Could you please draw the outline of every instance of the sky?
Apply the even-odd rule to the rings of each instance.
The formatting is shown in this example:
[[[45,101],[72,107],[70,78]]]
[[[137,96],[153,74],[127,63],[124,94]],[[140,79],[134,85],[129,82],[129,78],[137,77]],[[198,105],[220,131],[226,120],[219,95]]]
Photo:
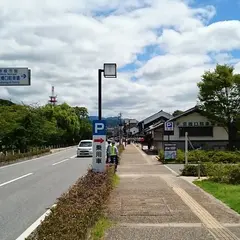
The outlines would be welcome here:
[[[240,0],[135,0],[67,0],[0,0],[0,67],[29,67],[32,72],[32,81],[31,86],[1,87],[1,98],[27,104],[46,104],[51,93],[51,86],[55,86],[55,90],[59,103],[66,102],[72,106],[82,106],[87,107],[90,115],[97,115],[98,100],[97,77],[98,69],[103,67],[103,62],[113,62],[118,64],[118,74],[116,79],[103,78],[103,116],[116,116],[120,111],[124,118],[134,118],[141,120],[161,110],[172,113],[175,109],[186,110],[197,104],[198,84],[204,71],[213,70],[216,64],[229,64],[235,66],[235,72],[240,72],[240,23],[239,18]]]

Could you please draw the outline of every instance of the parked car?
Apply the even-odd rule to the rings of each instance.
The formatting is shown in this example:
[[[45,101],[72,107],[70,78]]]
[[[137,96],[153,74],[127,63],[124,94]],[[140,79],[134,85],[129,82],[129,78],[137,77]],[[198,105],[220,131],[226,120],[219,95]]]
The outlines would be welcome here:
[[[91,140],[81,140],[78,146],[77,151],[77,157],[85,156],[86,157],[92,157],[93,155],[93,141]]]

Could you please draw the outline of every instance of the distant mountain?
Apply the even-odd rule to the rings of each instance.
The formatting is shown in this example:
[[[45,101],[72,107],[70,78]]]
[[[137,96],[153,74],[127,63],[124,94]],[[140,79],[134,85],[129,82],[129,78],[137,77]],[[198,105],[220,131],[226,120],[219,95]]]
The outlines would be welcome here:
[[[0,99],[0,106],[11,106],[16,104],[8,100]]]
[[[106,118],[103,118],[101,119],[106,120],[107,124],[107,127],[115,127],[119,125],[119,118],[117,117],[110,117]],[[91,121],[96,120],[98,120],[98,116],[89,116],[89,120]]]

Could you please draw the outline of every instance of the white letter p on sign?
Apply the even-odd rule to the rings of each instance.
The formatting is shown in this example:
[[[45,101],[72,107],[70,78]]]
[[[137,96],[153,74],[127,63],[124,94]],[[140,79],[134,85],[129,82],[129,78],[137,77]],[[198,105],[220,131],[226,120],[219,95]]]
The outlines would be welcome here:
[[[95,126],[95,133],[99,133],[97,132],[100,131],[104,130],[104,124],[102,123],[96,123]]]

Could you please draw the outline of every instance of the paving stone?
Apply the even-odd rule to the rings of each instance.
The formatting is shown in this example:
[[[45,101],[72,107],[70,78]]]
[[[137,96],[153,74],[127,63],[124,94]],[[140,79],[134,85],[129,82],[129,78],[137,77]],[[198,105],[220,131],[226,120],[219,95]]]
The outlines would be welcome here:
[[[153,228],[149,227],[143,228],[137,228],[117,227],[113,227],[115,228],[109,230],[106,235],[105,239],[110,240],[149,240],[184,240],[214,240],[214,239],[206,229],[202,228],[173,228],[169,227],[159,228]]]
[[[217,220],[222,223],[240,223],[240,215],[238,215],[221,204],[213,198],[211,198],[193,185],[180,178],[175,176],[163,165],[155,164],[150,155],[148,161],[133,145],[128,145],[122,156],[121,163],[119,167],[120,184],[112,193],[109,203],[108,214],[109,218],[117,224],[106,232],[105,240],[118,239],[128,240],[133,239],[152,240],[156,239],[169,240],[210,240],[214,239],[208,230],[203,227],[199,218],[193,212],[183,201],[176,190],[176,186],[183,190],[209,212]],[[227,228],[234,234],[239,237],[240,231],[240,227],[236,227],[228,226]],[[197,225],[199,227],[186,227],[187,224]],[[135,226],[137,223],[139,227],[129,227],[129,223]],[[185,227],[179,227],[185,225]],[[159,227],[160,225],[165,227]]]

